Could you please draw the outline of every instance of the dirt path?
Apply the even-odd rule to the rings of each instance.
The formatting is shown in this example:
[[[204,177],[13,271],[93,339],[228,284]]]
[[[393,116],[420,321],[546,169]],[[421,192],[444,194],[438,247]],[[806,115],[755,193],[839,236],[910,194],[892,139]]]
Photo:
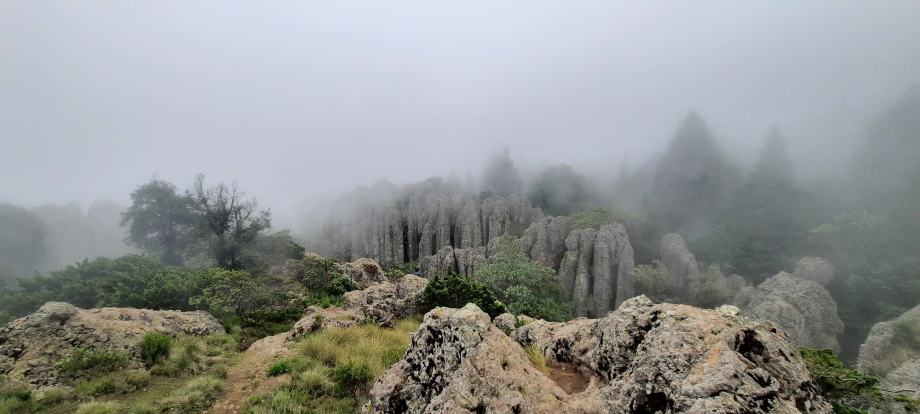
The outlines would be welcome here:
[[[266,373],[271,364],[280,359],[293,354],[285,339],[287,332],[276,335],[264,338],[254,343],[245,351],[237,362],[228,369],[225,392],[217,399],[210,411],[211,414],[238,414],[247,400],[250,396],[262,394],[289,379],[285,376],[267,377]]]

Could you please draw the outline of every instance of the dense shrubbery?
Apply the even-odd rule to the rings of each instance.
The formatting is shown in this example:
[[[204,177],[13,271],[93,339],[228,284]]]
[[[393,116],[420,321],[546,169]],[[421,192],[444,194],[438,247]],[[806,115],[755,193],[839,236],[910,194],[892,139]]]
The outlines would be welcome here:
[[[69,356],[56,363],[56,368],[61,376],[67,378],[89,378],[106,374],[126,368],[129,363],[128,355],[122,352],[110,350],[91,350],[75,348]]]
[[[474,279],[493,290],[510,312],[548,320],[557,321],[569,319],[573,314],[572,304],[564,298],[554,270],[531,259],[525,254],[518,240],[510,237],[503,237],[496,242],[494,250],[486,263],[475,272]]]
[[[160,333],[152,332],[154,333],[149,333],[144,336],[141,345],[141,355],[147,365],[151,366],[158,362],[169,355],[170,350],[172,343],[172,337]]]
[[[485,285],[462,275],[447,274],[436,276],[429,281],[422,295],[422,302],[426,311],[438,306],[457,308],[463,307],[468,303],[474,303],[490,316],[494,317],[506,311],[505,307]]]

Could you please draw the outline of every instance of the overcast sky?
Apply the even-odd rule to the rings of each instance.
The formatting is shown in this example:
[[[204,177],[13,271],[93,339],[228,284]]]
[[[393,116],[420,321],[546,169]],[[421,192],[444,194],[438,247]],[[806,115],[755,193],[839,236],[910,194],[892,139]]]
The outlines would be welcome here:
[[[401,183],[453,171],[462,176],[479,168],[485,156],[507,145],[520,163],[568,162],[587,170],[616,170],[624,153],[636,162],[665,146],[681,117],[695,109],[708,121],[727,151],[752,155],[770,124],[796,131],[817,120],[875,111],[920,78],[920,1],[634,1],[288,1],[86,1],[0,0],[0,199],[24,205],[109,198],[126,204],[131,189],[156,175],[186,188],[200,171],[213,180],[234,181],[281,217],[305,199],[385,178]]]

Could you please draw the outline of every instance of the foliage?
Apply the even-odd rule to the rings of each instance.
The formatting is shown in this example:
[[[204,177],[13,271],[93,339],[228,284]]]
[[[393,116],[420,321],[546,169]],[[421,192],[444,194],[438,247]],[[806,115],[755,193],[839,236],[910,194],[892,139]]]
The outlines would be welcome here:
[[[56,363],[56,368],[62,376],[70,378],[93,377],[113,372],[127,367],[129,362],[128,355],[123,352],[111,350],[91,350],[79,348],[74,348],[69,356]]]
[[[349,277],[344,275],[340,275],[332,279],[327,286],[326,291],[333,295],[340,296],[347,292],[360,289],[360,285]]]
[[[264,293],[257,282],[249,273],[243,271],[220,269],[216,268],[208,270],[206,287],[202,290],[201,294],[192,298],[190,303],[204,306],[212,313],[219,317],[235,316],[241,318],[245,316],[247,312],[257,308],[261,303]]]
[[[194,232],[197,220],[193,201],[190,196],[181,194],[173,184],[155,179],[138,187],[131,195],[132,204],[123,215],[122,224],[128,226],[128,242],[146,252],[159,256],[165,264],[182,265],[189,249],[195,241]]]
[[[493,318],[506,311],[505,307],[496,297],[488,287],[481,283],[465,276],[452,274],[434,276],[429,281],[422,295],[423,309],[429,310],[439,306],[457,308],[463,307],[468,303],[474,303]]]
[[[174,377],[199,374],[220,367],[220,359],[213,358],[220,356],[225,358],[234,355],[237,350],[237,342],[230,334],[213,334],[204,337],[196,336],[180,336],[173,341],[168,357],[162,359],[150,369],[151,374],[159,376]]]
[[[532,205],[539,207],[548,215],[568,215],[585,208],[587,204],[591,202],[593,197],[587,181],[584,176],[575,172],[571,166],[564,164],[559,164],[545,169],[537,178],[529,192],[528,197]]]
[[[164,411],[183,413],[190,413],[202,411],[210,407],[224,387],[224,380],[214,375],[205,375],[194,378],[168,395],[160,403]]]
[[[722,305],[731,303],[736,292],[732,288],[718,265],[710,265],[703,270],[700,275],[700,282],[689,287],[688,303],[703,308],[714,308]]]
[[[650,264],[641,264],[636,266],[633,273],[635,284],[635,289],[637,294],[644,294],[656,302],[666,302],[670,303],[679,302],[679,292],[675,287],[669,270],[665,267],[661,261],[656,260]]]
[[[410,343],[409,334],[417,328],[419,319],[401,320],[394,329],[387,329],[374,325],[364,325],[350,328],[321,330],[303,338],[295,345],[298,355],[280,361],[289,371],[291,381],[261,396],[252,397],[242,411],[251,414],[320,412],[329,413],[353,413],[360,410],[360,401],[366,394],[367,387],[389,367],[401,358]]]
[[[114,401],[92,401],[80,405],[75,414],[117,414],[121,413],[121,408],[120,404]]]
[[[871,406],[880,404],[885,398],[878,386],[878,378],[860,372],[846,367],[840,359],[829,349],[816,349],[800,348],[800,353],[808,368],[821,390],[822,394],[833,404],[835,413],[855,413],[864,412]]]
[[[246,250],[251,247],[261,232],[269,228],[271,224],[270,214],[267,210],[258,211],[255,199],[244,199],[244,194],[235,184],[228,186],[222,183],[206,188],[203,175],[199,175],[189,195],[193,201],[197,213],[200,217],[198,221],[198,232],[207,245],[209,254],[221,268],[238,270],[243,268]]]
[[[524,348],[529,360],[534,367],[545,374],[548,373],[548,367],[546,358],[541,348],[535,345],[529,345]]]
[[[736,292],[732,288],[728,280],[723,274],[719,266],[713,264],[701,270],[699,282],[685,288],[676,285],[669,271],[661,262],[656,260],[652,264],[644,265],[637,265],[634,271],[636,294],[644,294],[656,302],[685,303],[704,308],[713,308],[731,302]]]
[[[155,332],[145,334],[141,344],[141,355],[147,365],[151,366],[158,362],[169,355],[172,342],[172,337],[156,332]]]
[[[287,267],[294,277],[303,284],[309,291],[314,292],[320,291],[325,292],[332,280],[344,274],[334,260],[327,259],[319,255],[310,253],[305,255],[302,259],[290,261]]]
[[[77,394],[90,397],[94,397],[105,394],[124,394],[134,392],[144,388],[150,382],[150,372],[143,370],[127,370],[110,373],[97,378],[80,381],[74,384],[74,390]]]
[[[519,240],[509,237],[502,237],[496,242],[494,251],[488,261],[475,272],[474,279],[491,289],[512,313],[519,314],[523,313],[536,318],[556,321],[568,319],[572,314],[572,304],[564,299],[553,269],[536,262],[525,254]]]
[[[267,374],[270,377],[276,376],[284,374],[291,372],[291,368],[286,360],[282,360],[276,362],[269,367]]]
[[[270,271],[272,267],[281,266],[285,264],[288,260],[296,260],[304,257],[305,249],[303,246],[296,242],[288,230],[275,232],[258,234],[252,244],[247,250],[243,258],[244,264],[243,268],[251,273],[258,274],[264,274]]]

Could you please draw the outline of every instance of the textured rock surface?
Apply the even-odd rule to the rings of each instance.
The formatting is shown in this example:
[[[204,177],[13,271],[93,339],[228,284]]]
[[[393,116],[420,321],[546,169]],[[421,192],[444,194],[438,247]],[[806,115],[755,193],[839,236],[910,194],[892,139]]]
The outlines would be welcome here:
[[[440,249],[436,254],[422,258],[419,262],[419,269],[428,277],[443,273],[449,272],[468,276],[472,276],[476,270],[486,262],[486,246],[463,248],[456,248],[447,246]]]
[[[341,201],[345,205],[333,214],[308,243],[308,248],[329,257],[352,259],[360,257],[373,258],[384,266],[397,265],[434,255],[447,246],[464,249],[485,246],[491,239],[513,232],[519,234],[533,222],[541,220],[543,215],[539,208],[533,208],[525,198],[519,195],[487,197],[483,199],[467,193],[458,185],[438,179],[431,179],[411,186],[366,190],[370,195],[360,191]],[[378,192],[387,196],[379,196]]]
[[[566,250],[566,238],[575,227],[569,217],[547,217],[540,221],[533,223],[524,233],[520,240],[524,250],[531,258],[549,267],[558,269],[563,256]]]
[[[694,255],[689,250],[684,239],[680,234],[674,233],[670,233],[663,236],[659,247],[661,260],[670,273],[675,282],[675,285],[682,287],[684,292],[692,285],[700,281],[700,271]]]
[[[571,231],[565,241],[565,252],[558,270],[558,276],[564,292],[571,295],[577,314],[591,316],[603,315],[634,293],[634,281],[633,277],[634,263],[633,251],[624,227],[620,223],[605,225],[598,230],[590,228]]]
[[[908,344],[899,343],[897,336],[898,324],[920,324],[920,304],[892,320],[876,323],[871,329],[865,342],[860,346],[857,367],[861,371],[881,376],[881,387],[891,390],[908,390],[920,398],[920,349],[911,349]]]
[[[794,277],[783,271],[763,282],[754,289],[746,289],[739,293],[736,304],[743,309],[744,313],[755,318],[774,321],[789,335],[792,342],[798,345],[815,348],[829,348],[839,353],[840,348],[836,336],[843,332],[844,326],[837,313],[837,305],[827,290],[816,282]]]
[[[294,326],[287,336],[287,340],[295,340],[305,335],[322,328],[337,327],[341,328],[353,326],[371,319],[382,326],[389,327],[394,325],[398,320],[420,311],[419,307],[421,295],[428,283],[427,279],[412,275],[406,275],[396,282],[385,281],[374,284],[362,290],[345,293],[343,306],[323,309],[315,306],[310,306],[302,317]]]
[[[834,278],[834,270],[832,265],[825,259],[818,257],[807,256],[802,258],[796,263],[793,276],[804,279],[813,281],[823,286],[827,286]]]
[[[35,387],[53,386],[62,383],[55,368],[55,363],[69,356],[73,349],[80,348],[91,350],[109,350],[126,352],[135,366],[141,366],[140,344],[144,335],[149,332],[172,334],[204,335],[224,332],[223,327],[217,319],[205,312],[158,311],[128,308],[79,309],[67,303],[49,302],[34,313],[11,322],[0,330],[0,374],[4,374],[11,381]]]
[[[389,369],[374,386],[365,413],[657,413],[831,413],[830,407],[818,396],[810,375],[793,345],[771,324],[681,305],[654,304],[642,297],[626,301],[618,310],[601,319],[578,319],[565,323],[533,322],[517,330],[511,339],[490,323],[488,316],[471,304],[459,310],[438,308],[428,313],[415,335],[404,359]],[[534,368],[520,344],[536,347],[551,361],[547,374]],[[558,367],[567,366],[582,376],[583,386],[569,392],[563,389]]]
[[[367,287],[387,280],[384,270],[375,260],[367,258],[360,258],[350,262],[339,265],[344,274],[348,276],[353,280],[363,287]]]

